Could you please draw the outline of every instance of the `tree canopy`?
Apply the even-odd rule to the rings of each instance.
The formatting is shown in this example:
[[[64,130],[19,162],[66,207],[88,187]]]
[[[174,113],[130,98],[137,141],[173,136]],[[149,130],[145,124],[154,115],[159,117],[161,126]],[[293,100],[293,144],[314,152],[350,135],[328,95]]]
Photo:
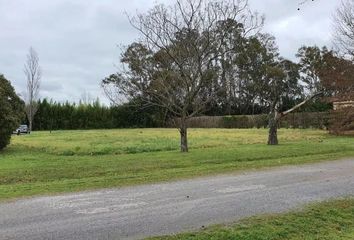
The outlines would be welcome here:
[[[19,127],[20,122],[23,117],[24,111],[24,105],[23,101],[19,98],[11,84],[4,76],[0,74],[0,151],[4,148],[9,144],[12,132]]]

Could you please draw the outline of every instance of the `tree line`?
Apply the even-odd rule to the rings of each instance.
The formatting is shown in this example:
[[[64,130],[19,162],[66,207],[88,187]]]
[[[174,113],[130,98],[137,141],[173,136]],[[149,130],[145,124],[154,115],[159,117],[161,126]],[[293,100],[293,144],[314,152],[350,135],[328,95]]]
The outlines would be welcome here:
[[[71,103],[67,102],[63,103],[45,99],[37,101],[38,110],[34,118],[33,130],[45,130],[49,131],[54,130],[69,130],[92,129],[134,128],[146,128],[160,127],[162,126],[163,117],[158,109],[149,108],[142,111],[141,106],[137,105],[124,104],[117,106],[107,106],[100,103],[99,100],[89,103],[85,103],[81,102],[77,103]],[[28,122],[28,118],[24,118],[23,122]]]
[[[291,112],[320,97],[332,95],[331,84],[326,84],[320,73],[325,71],[328,66],[327,58],[342,58],[328,48],[302,47],[297,54],[299,63],[283,58],[280,54],[274,37],[262,31],[264,17],[251,10],[247,0],[234,1],[230,0],[209,1],[205,0],[176,0],[174,4],[168,5],[158,4],[148,11],[129,18],[131,24],[140,34],[140,40],[130,44],[122,54],[121,59],[122,68],[102,81],[103,88],[113,103],[118,104],[123,96],[131,103],[137,99],[144,102],[146,106],[156,106],[167,111],[169,116],[179,118],[179,128],[181,139],[181,152],[188,152],[187,127],[187,120],[200,114],[221,113],[243,113],[247,112],[258,113],[266,111],[269,115],[269,145],[278,145],[277,128],[280,119]]]
[[[123,104],[116,106],[107,106],[102,104],[97,100],[91,103],[72,103],[68,102],[62,103],[46,99],[37,101],[38,109],[34,117],[33,131],[69,130],[92,129],[134,128],[148,128],[165,127],[167,123],[171,120],[169,115],[160,108],[152,107],[144,108],[144,104],[131,103]],[[327,111],[332,108],[332,105],[324,102],[318,101],[303,108],[301,111],[306,112],[320,112]],[[211,111],[203,115],[210,116],[241,115],[254,115],[249,112],[240,110],[234,113],[223,112],[215,108],[215,112]],[[266,109],[257,108],[256,114],[262,114],[266,113]],[[23,116],[22,123],[28,124],[28,118]]]

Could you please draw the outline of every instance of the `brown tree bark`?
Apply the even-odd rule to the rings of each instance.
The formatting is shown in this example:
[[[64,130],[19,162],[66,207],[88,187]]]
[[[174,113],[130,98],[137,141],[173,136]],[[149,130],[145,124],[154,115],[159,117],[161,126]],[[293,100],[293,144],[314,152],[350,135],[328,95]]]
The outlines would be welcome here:
[[[296,110],[310,101],[317,97],[318,97],[323,94],[323,92],[319,92],[314,94],[292,108],[286,111],[279,113],[278,110],[277,104],[275,103],[271,106],[271,110],[269,116],[269,128],[268,145],[277,145],[279,144],[277,135],[278,125],[279,122],[281,118]]]
[[[180,129],[179,128],[180,136],[180,142],[181,140],[180,148],[182,153],[187,153],[189,151],[188,146],[188,139],[187,126],[187,122],[186,118],[181,118]]]
[[[268,141],[268,145],[278,145],[279,141],[278,143],[277,129],[278,131],[278,114],[276,110],[274,109],[272,109],[269,115],[269,132]]]

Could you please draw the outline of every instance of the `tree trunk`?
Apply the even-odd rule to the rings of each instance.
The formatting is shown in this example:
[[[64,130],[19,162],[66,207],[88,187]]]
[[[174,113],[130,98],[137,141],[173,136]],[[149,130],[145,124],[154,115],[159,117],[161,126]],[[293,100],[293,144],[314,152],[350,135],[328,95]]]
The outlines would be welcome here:
[[[30,101],[30,105],[29,103],[28,108],[27,117],[29,125],[28,128],[29,132],[32,132],[33,118],[33,109],[32,100],[31,98]],[[32,98],[32,94],[31,97]]]
[[[188,148],[187,131],[187,125],[186,120],[185,118],[181,118],[181,122],[179,132],[180,130],[181,143],[180,148],[182,153],[186,153],[188,152]]]
[[[32,131],[32,128],[33,124],[31,118],[29,121],[29,133],[33,132]]]
[[[311,100],[320,96],[324,93],[323,92],[319,92],[312,95],[303,101],[292,108],[286,111],[280,113],[278,112],[279,108],[279,105],[275,102],[272,104],[271,109],[269,115],[269,130],[268,145],[278,145],[278,139],[277,135],[278,123],[282,117],[283,117],[296,110]]]
[[[278,145],[278,138],[277,134],[278,126],[278,114],[276,110],[274,109],[272,109],[269,115],[269,132],[268,141],[268,145]]]

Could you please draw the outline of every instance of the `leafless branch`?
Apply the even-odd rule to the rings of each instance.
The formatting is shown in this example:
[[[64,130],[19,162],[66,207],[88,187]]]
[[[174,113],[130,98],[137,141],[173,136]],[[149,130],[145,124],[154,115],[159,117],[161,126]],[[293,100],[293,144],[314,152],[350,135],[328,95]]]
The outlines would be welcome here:
[[[31,132],[32,130],[33,124],[33,120],[35,115],[38,110],[38,104],[40,87],[42,74],[41,68],[39,64],[39,58],[37,52],[31,47],[27,56],[27,58],[26,62],[24,66],[24,71],[27,82],[26,105],[26,112],[29,123],[29,128]]]

